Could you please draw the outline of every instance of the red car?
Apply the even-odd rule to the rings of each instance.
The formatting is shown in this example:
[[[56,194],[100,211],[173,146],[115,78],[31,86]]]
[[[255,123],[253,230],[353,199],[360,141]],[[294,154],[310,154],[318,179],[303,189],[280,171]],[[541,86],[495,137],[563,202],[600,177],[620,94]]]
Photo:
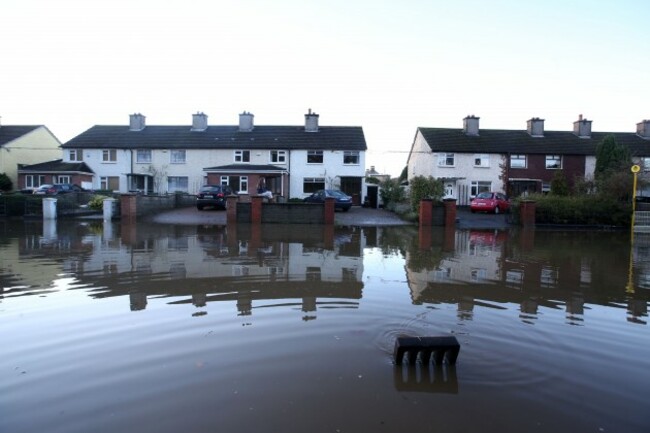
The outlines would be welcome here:
[[[477,212],[492,212],[496,214],[508,211],[510,206],[508,199],[504,194],[495,192],[481,192],[470,202],[470,209],[472,213]]]

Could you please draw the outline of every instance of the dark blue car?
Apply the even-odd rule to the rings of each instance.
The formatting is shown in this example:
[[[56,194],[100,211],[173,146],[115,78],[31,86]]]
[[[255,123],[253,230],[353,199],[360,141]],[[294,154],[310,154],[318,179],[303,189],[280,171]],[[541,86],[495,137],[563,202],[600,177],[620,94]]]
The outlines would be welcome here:
[[[328,189],[326,190],[318,190],[308,197],[304,198],[304,202],[311,203],[324,203],[327,197],[333,197],[335,200],[335,208],[346,212],[351,208],[352,204],[352,198],[339,190],[332,190]]]

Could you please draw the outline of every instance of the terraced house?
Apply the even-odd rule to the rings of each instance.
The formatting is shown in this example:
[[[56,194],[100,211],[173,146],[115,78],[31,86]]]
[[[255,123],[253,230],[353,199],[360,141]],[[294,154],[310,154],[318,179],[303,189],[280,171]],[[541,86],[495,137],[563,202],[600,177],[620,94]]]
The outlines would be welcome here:
[[[84,162],[94,173],[93,188],[114,190],[120,192],[171,193],[179,191],[195,194],[203,184],[227,184],[239,195],[255,195],[258,182],[263,178],[268,189],[281,200],[304,197],[319,189],[328,188],[341,189],[361,204],[365,169],[366,141],[361,127],[335,126],[319,126],[319,115],[309,110],[302,126],[255,126],[253,113],[240,113],[238,125],[208,125],[208,116],[203,113],[192,114],[192,124],[177,126],[165,125],[147,126],[144,114],[131,114],[129,125],[96,125],[64,144],[64,162]]]
[[[551,181],[558,170],[562,171],[571,187],[576,178],[592,177],[595,169],[597,145],[608,135],[613,135],[618,143],[628,146],[635,160],[650,170],[650,120],[644,120],[637,124],[636,132],[592,132],[592,121],[579,116],[571,131],[544,131],[544,119],[534,118],[529,119],[525,130],[479,129],[479,117],[471,115],[463,119],[463,129],[418,127],[407,161],[409,179],[418,176],[431,176],[444,181],[445,197],[456,198],[458,205],[468,205],[470,200],[480,192],[489,191],[504,192],[512,198],[528,192],[549,192]]]

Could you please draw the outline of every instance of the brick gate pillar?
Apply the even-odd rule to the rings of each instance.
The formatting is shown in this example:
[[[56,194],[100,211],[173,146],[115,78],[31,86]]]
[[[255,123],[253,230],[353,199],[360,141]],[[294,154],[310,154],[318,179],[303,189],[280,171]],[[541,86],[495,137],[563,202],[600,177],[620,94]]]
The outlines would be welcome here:
[[[456,220],[457,211],[456,204],[456,199],[450,199],[443,199],[444,207],[444,225],[447,227],[451,227],[455,226]]]
[[[237,223],[237,209],[238,195],[230,195],[226,197],[227,203],[227,223]]]
[[[332,197],[328,197],[325,199],[324,210],[324,224],[329,225],[334,224],[335,216],[335,199]]]
[[[262,221],[262,206],[263,196],[251,196],[251,224],[260,224]]]
[[[531,200],[522,200],[520,203],[520,224],[524,227],[534,227],[536,222],[535,218],[536,206],[536,202]]]
[[[432,220],[433,216],[433,204],[432,199],[423,199],[420,201],[419,218],[419,226],[431,226],[433,222]]]

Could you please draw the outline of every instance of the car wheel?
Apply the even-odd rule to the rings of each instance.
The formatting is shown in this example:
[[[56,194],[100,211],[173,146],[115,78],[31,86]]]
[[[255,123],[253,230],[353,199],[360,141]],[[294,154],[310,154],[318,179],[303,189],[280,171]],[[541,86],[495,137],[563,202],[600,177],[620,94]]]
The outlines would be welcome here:
[[[495,207],[494,212],[495,214],[499,214],[500,213],[500,209],[498,205],[496,206]]]

